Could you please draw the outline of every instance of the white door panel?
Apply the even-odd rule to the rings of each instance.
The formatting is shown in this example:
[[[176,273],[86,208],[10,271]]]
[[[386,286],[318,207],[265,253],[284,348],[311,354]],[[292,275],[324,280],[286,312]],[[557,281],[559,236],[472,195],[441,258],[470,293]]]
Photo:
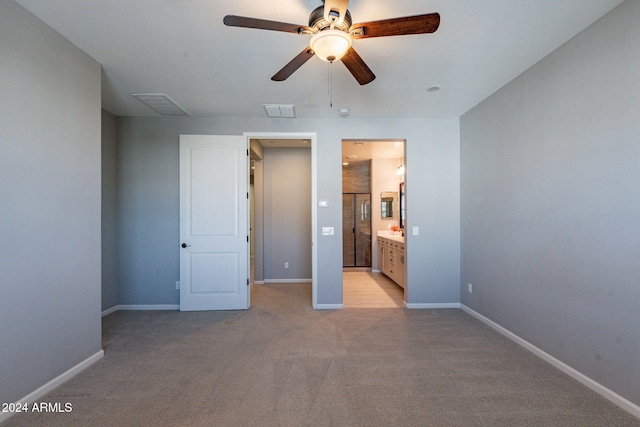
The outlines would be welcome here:
[[[249,294],[248,283],[249,271],[247,238],[248,234],[248,170],[247,139],[240,136],[180,135],[180,235],[181,239],[180,274],[181,287],[180,294],[180,309],[184,311],[209,310],[246,309],[249,305]]]

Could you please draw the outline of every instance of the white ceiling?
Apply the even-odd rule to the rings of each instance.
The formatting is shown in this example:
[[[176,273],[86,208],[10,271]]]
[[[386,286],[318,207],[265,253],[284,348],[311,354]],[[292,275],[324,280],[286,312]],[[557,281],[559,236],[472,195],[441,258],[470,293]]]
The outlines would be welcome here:
[[[383,141],[371,140],[363,141],[359,140],[355,141],[347,140],[343,140],[342,145],[342,160],[351,163],[356,163],[360,161],[374,159],[402,159],[404,156],[404,141],[397,141],[381,140]]]
[[[458,117],[622,2],[615,0],[351,0],[349,6],[354,23],[426,13],[440,12],[441,27],[433,34],[354,40],[354,47],[377,76],[371,84],[360,86],[341,63],[331,64],[333,108],[329,104],[329,65],[314,57],[284,82],[273,82],[269,78],[308,45],[309,36],[224,26],[222,20],[227,13],[306,25],[310,11],[321,4],[321,0],[15,0],[103,65],[103,107],[114,114],[125,116],[155,116],[159,115],[129,94],[136,93],[165,93],[195,117],[266,117],[262,103],[295,104],[298,118],[340,117],[337,109],[348,106],[352,117],[372,118],[389,117]],[[433,85],[442,87],[437,93],[426,92]]]

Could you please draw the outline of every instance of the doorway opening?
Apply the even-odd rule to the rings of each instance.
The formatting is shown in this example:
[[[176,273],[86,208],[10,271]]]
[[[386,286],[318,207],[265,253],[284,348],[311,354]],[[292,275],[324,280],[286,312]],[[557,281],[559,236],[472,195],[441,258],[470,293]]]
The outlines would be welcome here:
[[[346,140],[342,140],[343,241],[343,304],[344,308],[355,307],[403,307],[405,298],[405,273],[404,240],[400,220],[400,189],[405,177],[405,140]],[[387,244],[387,237],[391,239],[391,248]]]
[[[316,309],[317,293],[317,258],[315,240],[317,226],[316,213],[316,133],[267,133],[253,132],[244,134],[249,140],[251,161],[250,212],[251,226],[250,245],[252,272],[252,284],[310,282],[312,290],[312,306]]]

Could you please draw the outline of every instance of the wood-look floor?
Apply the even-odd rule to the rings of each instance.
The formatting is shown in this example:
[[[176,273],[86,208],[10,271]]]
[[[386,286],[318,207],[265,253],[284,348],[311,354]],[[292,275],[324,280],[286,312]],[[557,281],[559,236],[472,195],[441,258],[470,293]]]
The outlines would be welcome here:
[[[345,308],[394,308],[403,307],[404,290],[394,282],[381,273],[375,273],[368,271],[351,271],[346,268],[343,272],[343,303]]]

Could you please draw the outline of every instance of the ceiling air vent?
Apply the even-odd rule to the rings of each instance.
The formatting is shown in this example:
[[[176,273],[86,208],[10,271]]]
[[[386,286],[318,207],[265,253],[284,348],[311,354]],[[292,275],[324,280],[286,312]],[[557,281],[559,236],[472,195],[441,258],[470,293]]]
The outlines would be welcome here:
[[[288,104],[263,104],[264,107],[267,113],[268,117],[275,118],[295,118],[294,105]]]
[[[145,94],[130,94],[135,97],[163,116],[190,116],[187,112],[167,95],[160,93],[149,93]]]

